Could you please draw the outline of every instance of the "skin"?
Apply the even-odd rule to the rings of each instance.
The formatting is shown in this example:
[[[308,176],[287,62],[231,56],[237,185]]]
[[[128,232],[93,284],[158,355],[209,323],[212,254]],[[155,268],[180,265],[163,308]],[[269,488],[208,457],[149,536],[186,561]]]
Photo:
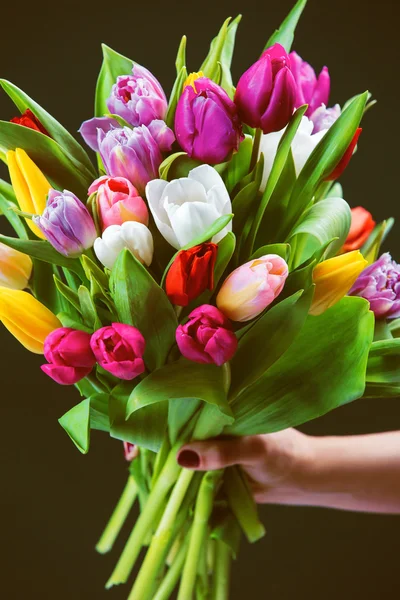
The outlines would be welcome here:
[[[214,440],[203,442],[193,442],[182,447],[178,454],[178,461],[181,466],[202,471],[219,469],[237,464],[241,465],[249,480],[256,502],[268,504],[307,505],[366,512],[400,514],[400,431],[357,436],[323,437],[308,436],[294,429],[289,429],[277,433],[232,439]]]

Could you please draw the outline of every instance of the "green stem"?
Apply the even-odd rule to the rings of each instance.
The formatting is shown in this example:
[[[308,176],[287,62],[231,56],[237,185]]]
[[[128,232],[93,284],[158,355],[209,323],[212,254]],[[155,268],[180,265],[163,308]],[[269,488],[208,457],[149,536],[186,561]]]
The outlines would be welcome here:
[[[162,445],[156,456],[154,464],[153,474],[151,484],[151,489],[153,488],[158,477],[161,472],[164,465],[166,461],[171,448],[168,433],[164,438]]]
[[[217,539],[216,544],[216,553],[213,577],[212,596],[212,600],[229,600],[229,595],[230,569],[231,563],[231,552],[229,547],[223,542]]]
[[[127,600],[152,600],[153,596],[154,579],[156,578],[164,562],[168,552],[175,527],[174,527],[177,516],[182,503],[194,474],[194,471],[182,470],[172,492],[163,514],[159,525],[154,535],[150,546],[130,594]]]
[[[225,470],[224,479],[224,487],[231,509],[247,538],[251,543],[256,541],[265,535],[265,529],[258,516],[258,511],[247,482],[241,472],[239,467],[231,467]]]
[[[208,524],[212,511],[214,498],[219,481],[224,471],[220,470],[219,471],[207,472],[204,476],[201,483],[199,493],[197,498],[193,523],[190,535],[190,541],[178,596],[178,600],[192,600],[196,577],[200,553],[205,542],[206,535]]]
[[[251,158],[250,162],[249,173],[252,171],[257,163],[259,155],[260,145],[261,140],[263,133],[261,129],[256,129],[255,132],[253,140],[253,145]]]
[[[174,484],[181,470],[176,459],[176,455],[183,442],[179,441],[172,448],[162,471],[134,527],[118,562],[106,585],[107,590],[114,585],[126,582],[138,557],[147,535],[154,525],[154,521],[158,514],[163,504],[168,493]]]
[[[112,548],[116,539],[120,532],[133,505],[137,496],[137,487],[133,478],[130,476],[128,480],[121,496],[103,532],[96,546],[97,551],[102,554],[109,552]]]
[[[159,587],[152,600],[168,600],[170,597],[177,584],[183,568],[187,551],[188,541],[187,539],[186,543],[182,544],[171,566]]]

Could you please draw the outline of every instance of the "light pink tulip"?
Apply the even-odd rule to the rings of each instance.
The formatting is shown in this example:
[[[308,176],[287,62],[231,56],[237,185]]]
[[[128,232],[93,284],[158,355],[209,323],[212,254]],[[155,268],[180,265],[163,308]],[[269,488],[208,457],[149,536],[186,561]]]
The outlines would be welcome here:
[[[97,208],[103,232],[109,225],[120,225],[127,221],[135,221],[148,226],[149,214],[146,204],[137,190],[130,181],[123,177],[114,177],[102,176],[93,182],[89,189],[89,194],[97,193]]]
[[[221,287],[216,300],[218,308],[229,318],[234,321],[244,322],[253,319],[263,311],[268,305],[272,303],[282,290],[288,274],[288,267],[286,263],[279,255],[270,254],[250,261],[239,267],[229,275]]]

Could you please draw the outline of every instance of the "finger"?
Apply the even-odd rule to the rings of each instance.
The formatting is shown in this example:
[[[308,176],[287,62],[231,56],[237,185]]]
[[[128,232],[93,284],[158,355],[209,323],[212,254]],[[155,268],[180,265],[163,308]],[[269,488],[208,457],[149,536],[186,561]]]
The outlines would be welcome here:
[[[212,440],[201,442],[194,442],[184,445],[178,453],[177,458],[179,465],[185,468],[202,471],[211,470],[215,470],[238,464],[247,465],[256,463],[265,456],[266,448],[262,438],[258,436],[245,437],[227,440]]]

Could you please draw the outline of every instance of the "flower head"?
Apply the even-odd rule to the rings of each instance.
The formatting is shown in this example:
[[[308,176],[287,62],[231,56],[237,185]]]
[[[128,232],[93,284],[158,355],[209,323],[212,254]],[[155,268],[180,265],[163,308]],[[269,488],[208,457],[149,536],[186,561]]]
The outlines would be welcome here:
[[[28,128],[39,132],[45,135],[49,136],[48,132],[39,120],[30,109],[26,109],[22,115],[15,117],[10,120],[11,123],[15,123]]]
[[[91,335],[83,331],[62,327],[51,332],[47,337],[44,344],[44,355],[49,364],[42,365],[40,369],[58,383],[62,385],[73,385],[88,375],[97,361],[96,360],[90,346]]]
[[[165,285],[167,294],[171,302],[178,306],[186,306],[193,300],[202,294],[206,289],[213,290],[214,284],[214,268],[218,250],[218,246],[213,243],[204,243],[186,250],[183,250],[178,253],[167,274]]]
[[[151,233],[147,227],[141,223],[132,221],[127,221],[120,225],[112,225],[106,228],[103,233],[101,238],[97,238],[94,243],[94,251],[99,261],[107,268],[112,269],[122,249],[128,248],[137,259],[143,264],[150,266],[153,256],[153,239]]]
[[[296,100],[295,104],[296,108],[304,104],[308,104],[308,108],[305,114],[309,116],[323,104],[327,106],[330,93],[330,78],[328,69],[324,66],[317,79],[317,77],[314,70],[310,64],[305,61],[294,51],[289,54],[291,67],[296,83]]]
[[[360,206],[351,209],[351,226],[347,238],[343,247],[344,252],[360,249],[372,232],[376,224],[370,212]]]
[[[136,189],[130,181],[122,177],[114,177],[102,176],[92,183],[89,189],[89,194],[96,193],[96,199],[97,209],[100,219],[102,230],[106,229],[109,225],[120,225],[126,221],[136,221],[147,225],[149,217],[148,209],[144,201]]]
[[[113,323],[112,325],[99,329],[92,335],[90,344],[97,361],[101,367],[115,376],[120,379],[127,380],[131,380],[141,374],[145,369],[143,358],[145,347],[145,341],[139,330],[133,326],[121,323]]]
[[[33,264],[31,259],[29,256],[9,247],[2,243],[0,243],[0,286],[16,290],[22,290],[27,287],[31,276]]]

